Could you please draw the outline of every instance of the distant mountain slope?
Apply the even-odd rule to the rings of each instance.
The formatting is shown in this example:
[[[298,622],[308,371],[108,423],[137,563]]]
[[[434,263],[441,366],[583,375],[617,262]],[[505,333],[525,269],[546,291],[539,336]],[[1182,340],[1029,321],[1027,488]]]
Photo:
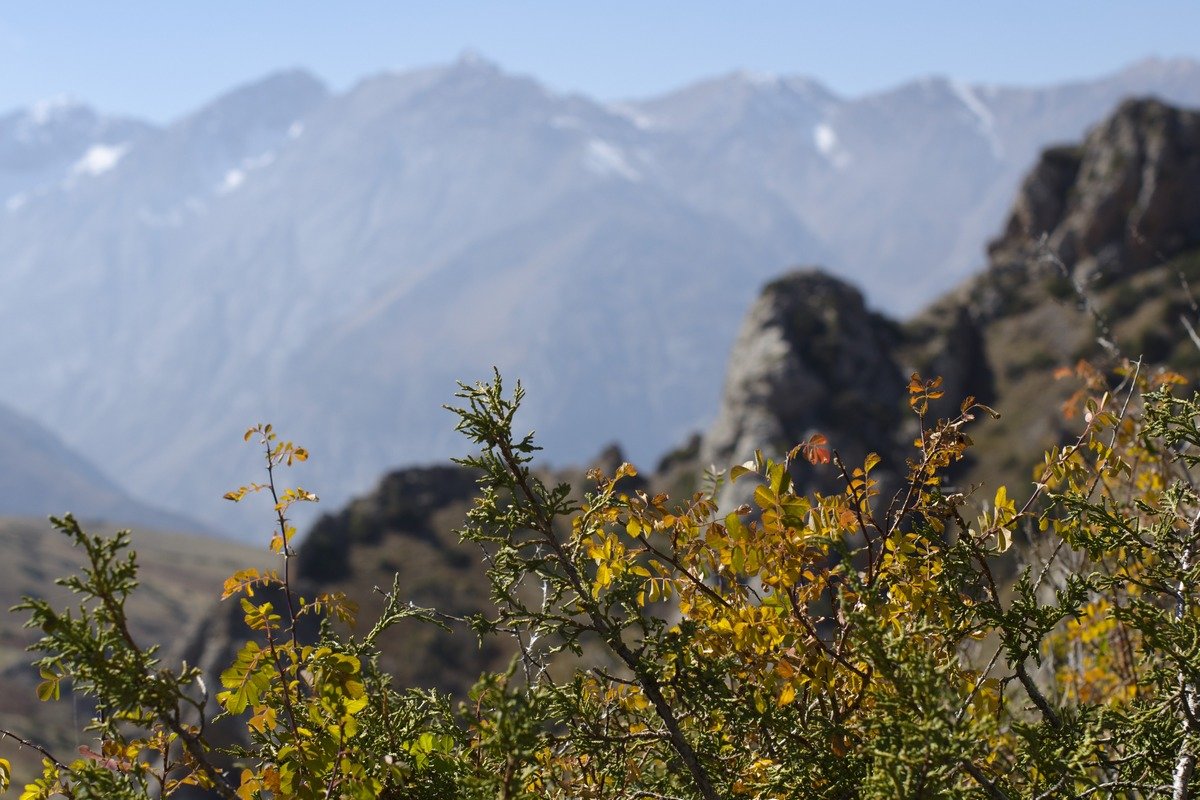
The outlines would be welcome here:
[[[112,169],[131,148],[154,132],[154,127],[133,119],[105,117],[84,105],[65,98],[56,98],[41,102],[28,109],[0,115],[0,209],[15,211],[37,197]]]
[[[836,274],[864,287],[869,303],[891,314],[911,313],[980,266],[979,249],[1001,224],[1023,173],[1046,145],[1075,140],[1129,96],[1153,95],[1184,106],[1200,105],[1200,64],[1189,60],[1150,60],[1105,77],[1055,86],[1024,88],[968,84],[935,76],[859,98],[839,98],[809,80],[738,73],[632,106],[644,128],[660,133],[658,156],[674,191],[707,208],[721,208],[725,214],[761,215],[766,196],[817,232]],[[796,252],[792,261],[821,261],[816,254]]]
[[[376,77],[336,95],[302,72],[284,73],[236,90],[166,128],[64,145],[56,173],[0,213],[0,309],[10,332],[0,343],[8,379],[0,399],[37,418],[120,476],[143,498],[164,498],[237,536],[256,523],[219,497],[255,469],[254,454],[239,445],[244,426],[267,419],[314,450],[306,482],[339,503],[390,465],[444,457],[459,446],[440,407],[459,380],[483,377],[494,363],[530,385],[527,420],[564,459],[577,459],[615,437],[645,462],[712,417],[722,365],[755,289],[790,262],[823,262],[868,288],[866,300],[893,313],[913,308],[968,273],[1035,150],[1055,139],[1074,138],[1129,91],[1162,93],[1182,102],[1200,102],[1200,64],[1150,61],[1105,79],[1045,89],[987,89],[934,78],[863,98],[840,99],[810,80],[733,75],[653,100],[615,105],[559,93],[475,59],[443,67]],[[105,147],[92,169],[73,170],[93,143]],[[0,152],[20,136],[0,125]]]
[[[205,530],[200,524],[181,515],[155,508],[134,499],[85,458],[35,422],[5,407],[0,405],[0,517],[43,517],[71,512],[81,519],[101,520],[112,523],[187,531]]]

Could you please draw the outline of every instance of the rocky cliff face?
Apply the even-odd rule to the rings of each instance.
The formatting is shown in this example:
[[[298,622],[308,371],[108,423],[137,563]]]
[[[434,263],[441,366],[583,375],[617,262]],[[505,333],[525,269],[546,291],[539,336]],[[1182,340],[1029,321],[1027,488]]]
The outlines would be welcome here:
[[[813,268],[788,274],[767,285],[745,319],[731,355],[720,411],[700,450],[701,464],[722,467],[751,458],[757,448],[778,455],[816,431],[823,433],[848,460],[858,460],[879,442],[890,441],[899,413],[903,380],[893,349],[898,338],[896,325],[867,308],[858,289]]]
[[[1087,274],[1103,272],[1127,274],[1156,265],[1200,243],[1200,115],[1153,100],[1136,100],[1123,103],[1114,115],[1091,131],[1081,147],[1049,150],[1024,183],[1004,233],[990,248],[993,260],[1006,261],[1028,255],[1044,235],[1048,248],[1067,265]]]

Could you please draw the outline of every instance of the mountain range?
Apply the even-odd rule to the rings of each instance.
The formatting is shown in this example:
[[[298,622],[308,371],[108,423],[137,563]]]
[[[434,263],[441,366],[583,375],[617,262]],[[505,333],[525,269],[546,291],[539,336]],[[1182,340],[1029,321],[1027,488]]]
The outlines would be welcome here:
[[[243,428],[267,419],[314,452],[303,481],[335,503],[370,484],[387,466],[442,457],[461,448],[443,411],[458,379],[486,378],[494,364],[531,390],[524,422],[563,460],[576,460],[617,438],[637,461],[650,460],[713,417],[721,374],[740,321],[758,287],[791,263],[818,261],[867,288],[865,303],[892,314],[909,313],[970,273],[1029,163],[1049,143],[1077,138],[1127,95],[1152,93],[1185,105],[1200,104],[1200,63],[1150,60],[1104,78],[1044,88],[981,87],[933,77],[860,98],[841,98],[809,79],[732,74],[647,100],[607,103],[551,90],[472,57],[448,66],[377,76],[337,94],[303,72],[281,73],[239,88],[166,127],[104,116],[78,104],[48,103],[0,117],[0,311],[10,326],[0,350],[7,377],[0,399],[46,425],[153,505],[184,512],[237,537],[255,536],[252,520],[219,497],[257,473],[256,455],[239,444]]]

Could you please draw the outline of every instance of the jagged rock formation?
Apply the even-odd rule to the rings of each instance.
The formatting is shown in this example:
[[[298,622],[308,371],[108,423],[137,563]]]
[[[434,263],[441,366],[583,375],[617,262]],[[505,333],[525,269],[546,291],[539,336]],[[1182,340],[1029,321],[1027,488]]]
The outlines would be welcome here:
[[[372,492],[354,500],[337,514],[321,517],[304,542],[298,572],[303,582],[320,585],[323,591],[345,591],[358,602],[364,619],[374,620],[382,609],[384,596],[373,589],[390,590],[394,576],[405,600],[458,617],[490,608],[489,589],[481,553],[475,545],[461,542],[458,534],[477,489],[477,473],[451,465],[402,469],[386,475]],[[463,695],[482,670],[503,668],[510,654],[505,642],[494,637],[480,644],[475,634],[462,624],[447,632],[426,623],[405,621],[388,631],[380,641],[385,649],[383,665],[402,684],[433,687]]]
[[[848,284],[813,268],[790,273],[767,285],[745,319],[731,355],[720,411],[700,450],[701,464],[723,467],[752,458],[756,449],[779,455],[814,432],[822,432],[848,460],[856,461],[892,438],[900,412],[900,399],[904,381],[893,352],[899,331],[895,324],[866,308],[861,292]]]
[[[1130,100],[1090,133],[1082,147],[1049,151],[1026,180],[1002,237],[989,247],[993,261],[1001,262],[1026,257],[1043,235],[1050,250],[1066,264],[1088,274],[1098,271],[1130,273],[1158,264],[1200,243],[1200,115],[1154,100]]]
[[[299,562],[299,577],[316,581],[340,581],[351,576],[350,550],[357,545],[377,545],[388,536],[405,536],[432,547],[443,550],[456,544],[433,526],[433,516],[440,509],[469,500],[476,490],[476,477],[471,471],[451,466],[434,466],[398,470],[385,476],[373,492],[352,501],[336,514],[321,517],[308,534]]]

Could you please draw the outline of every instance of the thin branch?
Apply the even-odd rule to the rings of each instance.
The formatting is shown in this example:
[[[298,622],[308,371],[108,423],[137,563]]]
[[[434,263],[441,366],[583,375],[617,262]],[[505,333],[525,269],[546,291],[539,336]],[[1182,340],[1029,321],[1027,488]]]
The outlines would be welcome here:
[[[67,770],[68,766],[49,751],[43,746],[22,737],[5,729],[0,728],[0,739],[8,738],[13,740],[23,747],[31,748],[53,763],[61,770]]]
[[[586,612],[595,626],[605,634],[604,638],[610,648],[631,670],[638,679],[643,691],[666,726],[672,745],[683,761],[705,800],[718,800],[718,795],[696,753],[684,734],[672,708],[662,693],[658,680],[628,647],[621,638],[620,631],[589,602],[586,606]],[[553,529],[553,520],[546,513],[529,483],[528,472],[518,461],[509,442],[493,437],[490,444],[499,450],[505,467],[529,505],[540,533],[557,557],[574,592],[581,598],[588,598],[590,594],[584,585],[582,577],[568,556]]]
[[[1010,797],[1001,790],[980,770],[972,763],[968,759],[961,762],[965,771],[980,785],[992,800],[1010,800]]]

